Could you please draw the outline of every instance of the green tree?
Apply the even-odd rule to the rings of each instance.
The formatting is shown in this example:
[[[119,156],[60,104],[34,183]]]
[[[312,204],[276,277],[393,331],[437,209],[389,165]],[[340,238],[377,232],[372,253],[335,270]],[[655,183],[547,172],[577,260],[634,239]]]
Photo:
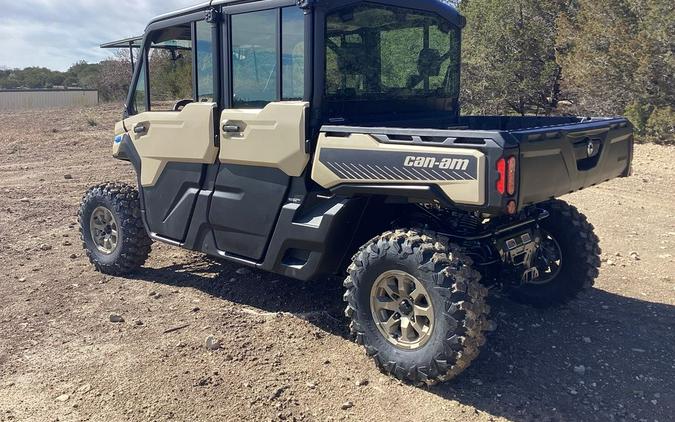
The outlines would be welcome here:
[[[647,140],[670,143],[675,143],[673,132],[675,93],[675,10],[670,3],[662,0],[578,0],[575,14],[562,17],[559,21],[557,44],[565,53],[560,56],[566,88],[573,96],[577,112],[587,114],[627,115],[636,127],[637,133]]]
[[[460,9],[468,21],[463,37],[463,103],[465,110],[471,113],[485,113],[552,114],[562,97],[561,83],[563,70],[556,60],[556,22],[559,16],[569,8],[569,2],[555,0],[543,2],[535,0],[519,0],[511,3],[499,0],[465,0],[460,3]]]

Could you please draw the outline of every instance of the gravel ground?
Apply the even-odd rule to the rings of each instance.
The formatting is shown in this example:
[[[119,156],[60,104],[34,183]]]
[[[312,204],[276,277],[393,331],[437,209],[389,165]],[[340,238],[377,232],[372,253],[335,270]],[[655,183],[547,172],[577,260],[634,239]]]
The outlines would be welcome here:
[[[146,267],[131,278],[113,278],[93,272],[82,252],[76,226],[77,203],[88,186],[107,180],[133,181],[131,166],[111,159],[112,125],[121,113],[118,105],[89,109],[0,114],[3,144],[0,148],[0,364],[0,421],[293,420],[570,421],[675,421],[675,221],[675,149],[650,145],[636,147],[635,175],[566,197],[589,217],[603,242],[603,267],[594,289],[566,308],[540,311],[495,296],[490,300],[498,330],[491,334],[479,359],[457,380],[431,388],[415,388],[381,375],[360,348],[348,339],[341,298],[342,290],[339,280],[304,283],[208,260],[202,255],[156,244]]]

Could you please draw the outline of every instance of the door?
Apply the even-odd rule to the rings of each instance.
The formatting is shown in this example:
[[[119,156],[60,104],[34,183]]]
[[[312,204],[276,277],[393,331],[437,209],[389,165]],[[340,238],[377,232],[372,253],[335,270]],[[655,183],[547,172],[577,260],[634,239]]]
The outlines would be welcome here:
[[[131,108],[133,115],[124,120],[124,126],[131,139],[140,161],[139,180],[146,220],[151,232],[161,237],[181,243],[185,238],[199,191],[208,165],[215,165],[218,154],[218,149],[215,142],[215,119],[217,107],[214,97],[212,39],[211,25],[203,21],[180,24],[150,32],[147,37],[146,48],[137,80]]]
[[[255,260],[263,258],[281,208],[286,201],[291,178],[302,176],[310,159],[306,150],[305,119],[308,102],[304,102],[304,15],[296,5],[288,7],[254,11],[247,11],[240,6],[227,19],[225,25],[229,25],[231,49],[226,54],[230,79],[227,102],[229,107],[223,110],[220,117],[220,138],[219,167],[208,219],[213,227],[218,249],[229,254]]]

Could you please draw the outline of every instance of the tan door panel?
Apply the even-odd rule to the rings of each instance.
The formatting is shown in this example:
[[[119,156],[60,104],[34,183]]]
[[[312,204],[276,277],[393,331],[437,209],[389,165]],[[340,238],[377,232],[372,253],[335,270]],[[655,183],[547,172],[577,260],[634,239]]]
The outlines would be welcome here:
[[[309,156],[305,149],[305,113],[310,103],[304,102],[290,102],[281,102],[271,103],[262,109],[240,109],[224,110],[221,117],[221,145],[219,157],[221,162],[234,164],[278,168],[288,175],[294,177],[301,176],[309,161]],[[223,126],[230,126],[238,129],[234,132],[223,132]]]
[[[130,136],[141,160],[141,186],[146,187],[154,186],[168,162],[195,163],[214,164],[219,150],[214,144],[214,115],[215,103],[190,103],[181,112],[146,112],[130,117],[124,121],[124,125]],[[140,134],[134,130],[138,127],[145,128]]]

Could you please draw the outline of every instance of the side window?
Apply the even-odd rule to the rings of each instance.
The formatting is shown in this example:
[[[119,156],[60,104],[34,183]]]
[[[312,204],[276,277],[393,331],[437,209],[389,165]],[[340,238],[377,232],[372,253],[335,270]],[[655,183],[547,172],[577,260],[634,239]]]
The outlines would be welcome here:
[[[277,99],[277,57],[279,53],[277,47],[278,21],[277,10],[267,10],[232,16],[232,32],[233,102],[234,108],[260,108]]]
[[[214,84],[213,61],[213,46],[212,29],[211,24],[204,21],[200,21],[196,23],[196,58],[197,80],[197,100],[200,102],[214,102]]]
[[[301,9],[293,7],[282,8],[282,77],[283,81],[282,92],[282,100],[302,100],[304,97],[304,50],[305,46],[304,39],[304,14]]]
[[[144,60],[140,69],[140,73],[138,78],[134,92],[133,101],[133,109],[135,113],[142,113],[146,111],[146,99],[147,97],[145,81],[146,71],[146,65]]]
[[[187,99],[193,99],[193,85],[192,64],[193,56],[191,23],[164,29],[153,34],[151,47],[148,52],[149,73],[150,109],[154,111],[171,111],[176,101]]]

